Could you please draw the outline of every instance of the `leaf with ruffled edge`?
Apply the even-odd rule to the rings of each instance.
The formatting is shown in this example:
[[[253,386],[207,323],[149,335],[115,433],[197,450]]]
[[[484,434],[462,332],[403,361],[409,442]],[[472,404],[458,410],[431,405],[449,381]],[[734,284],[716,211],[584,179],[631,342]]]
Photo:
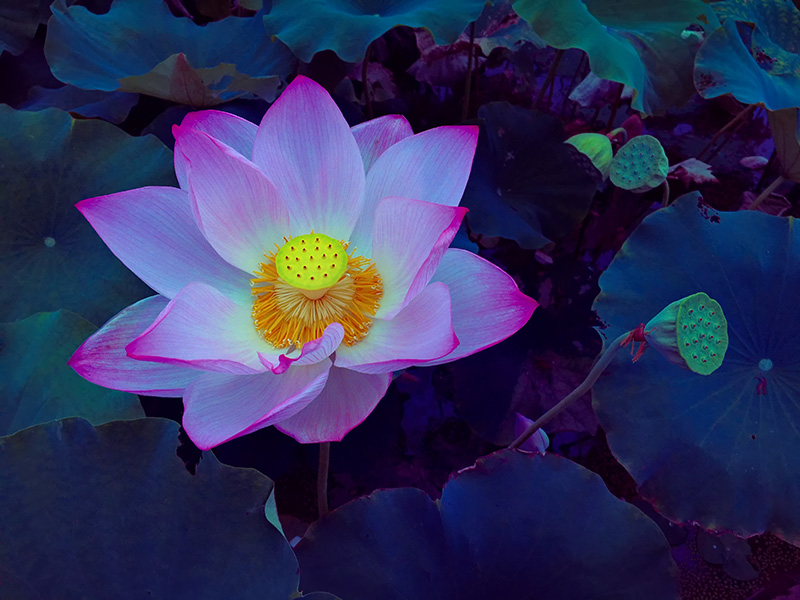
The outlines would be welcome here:
[[[205,453],[192,476],[176,454],[179,424],[163,419],[117,421],[95,427],[76,417],[33,427],[0,439],[0,489],[4,490],[0,511],[2,583],[3,597],[25,600],[49,598],[262,598],[266,600],[286,600],[297,595],[297,562],[287,541],[264,516],[264,505],[274,488],[273,482],[255,470],[223,466],[212,453]]]
[[[199,27],[189,19],[174,17],[162,0],[116,0],[107,14],[97,15],[80,6],[67,7],[64,0],[56,0],[52,6],[53,16],[48,25],[45,53],[54,75],[60,80],[85,89],[136,92],[198,107],[208,107],[240,97],[257,95],[268,101],[274,100],[281,78],[289,75],[295,62],[289,50],[279,42],[273,42],[263,29],[262,13],[250,18],[231,17]]]
[[[445,486],[440,501],[434,502],[422,491],[412,488],[382,490],[344,505],[312,525],[297,549],[303,590],[325,589],[349,600],[388,598],[422,600],[452,598],[467,600],[534,597],[552,600],[598,597],[621,599],[677,599],[676,571],[667,542],[656,525],[636,508],[612,496],[599,476],[557,455],[526,454],[514,451],[501,451],[477,461],[475,466],[456,473]]]
[[[0,435],[8,435],[27,427],[70,416],[81,416],[96,425],[115,419],[133,419],[145,416],[137,396],[96,386],[76,374],[67,364],[68,359],[83,341],[97,329],[93,324],[70,312],[62,310],[50,313],[39,313],[20,321],[0,324],[0,372],[6,373],[0,382]]]
[[[356,62],[362,59],[369,44],[395,26],[422,27],[429,29],[438,45],[452,44],[471,21],[478,18],[486,2],[482,0],[371,0],[360,2],[349,0],[273,0],[272,10],[263,18],[266,30],[291,48],[302,61],[310,62],[314,54],[323,50],[333,50],[343,61]]]
[[[15,55],[21,54],[27,47],[34,37],[39,24],[40,9],[37,2],[30,0],[23,2],[16,0],[0,0],[0,52],[7,51]]]
[[[69,85],[65,85],[59,88],[45,88],[38,86],[31,88],[27,101],[19,108],[31,111],[37,111],[47,108],[56,108],[88,118],[98,117],[116,124],[122,123],[127,117],[130,111],[139,100],[138,94],[122,92],[106,92],[95,90],[87,90]]]
[[[692,78],[694,54],[692,45],[680,35],[690,25],[704,25],[704,20],[716,26],[716,19],[712,10],[701,0],[666,0],[662,2],[645,2],[634,0],[516,0],[513,5],[515,11],[532,25],[535,32],[551,46],[562,49],[579,48],[587,53],[592,72],[598,77],[628,85],[636,90],[632,105],[634,109],[650,114],[662,114],[671,108],[684,105],[694,93]]]
[[[729,345],[722,367],[705,377],[671,364],[650,350],[633,366],[627,353],[621,352],[594,388],[594,406],[613,453],[640,485],[640,491],[666,517],[677,522],[696,522],[706,529],[724,529],[744,537],[767,531],[796,544],[800,541],[800,430],[800,312],[796,309],[800,291],[800,231],[794,220],[748,211],[710,215],[698,210],[699,193],[694,192],[646,218],[626,242],[598,283],[602,291],[594,305],[599,315],[610,327],[603,332],[609,340],[651,318],[672,301],[702,290],[721,305],[728,322]]]
[[[763,103],[770,111],[800,106],[800,10],[789,1],[771,0],[760,2],[728,1],[714,3],[714,8],[724,21],[723,25],[711,33],[697,52],[694,74],[695,85],[700,95],[706,98],[712,98],[729,93],[745,104]],[[754,29],[745,24],[754,24]]]
[[[467,220],[471,230],[486,236],[498,236],[517,241],[522,248],[539,249],[549,244],[552,238],[563,236],[579,224],[588,212],[596,187],[594,176],[581,166],[577,149],[563,143],[566,138],[561,122],[555,117],[513,106],[505,102],[493,102],[479,108],[480,136],[473,166],[462,204],[470,209]]]
[[[153,293],[114,256],[73,205],[84,198],[150,185],[175,185],[171,152],[153,136],[131,137],[112,125],[98,120],[73,120],[68,114],[56,109],[47,109],[37,112],[17,111],[0,105],[0,154],[3,158],[0,168],[0,240],[3,250],[0,260],[0,322],[28,317],[33,313],[66,308],[96,323],[102,323],[128,305]]]

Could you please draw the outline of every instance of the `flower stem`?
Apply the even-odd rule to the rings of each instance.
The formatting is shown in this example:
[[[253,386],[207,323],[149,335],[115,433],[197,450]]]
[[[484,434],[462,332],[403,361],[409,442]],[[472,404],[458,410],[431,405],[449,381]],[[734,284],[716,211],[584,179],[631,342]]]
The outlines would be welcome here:
[[[363,97],[367,119],[373,119],[374,115],[371,96],[369,92],[368,77],[368,66],[371,56],[372,43],[367,46],[362,62],[362,75]]]
[[[756,107],[755,103],[747,106],[741,111],[730,121],[723,127],[711,138],[703,149],[697,154],[696,158],[700,160],[703,155],[707,152],[722,135],[741,121]]]
[[[467,70],[461,116],[461,121],[465,121],[468,115],[470,103],[471,87],[473,72],[474,54],[475,22],[473,21],[470,26],[470,32]]]
[[[320,518],[324,517],[329,511],[327,491],[328,485],[328,480],[330,457],[330,442],[322,442],[319,446],[319,463],[317,483],[317,490],[318,510]]]
[[[617,95],[612,105],[611,109],[611,113],[606,127],[606,131],[610,131],[613,127],[616,116],[621,103],[622,98],[622,94],[624,90],[624,84],[618,81],[618,90]]]
[[[509,445],[511,449],[518,448],[537,431],[589,391],[593,385],[611,361],[620,348],[622,343],[628,336],[630,332],[625,332],[612,342],[603,352],[582,383],[563,399],[535,421]]]
[[[531,108],[537,109],[548,87],[553,83],[558,66],[564,53],[564,49],[558,49],[555,54],[554,58],[545,80]],[[549,112],[549,104],[547,109]]]
[[[666,177],[663,183],[662,198],[661,203],[663,208],[668,206],[670,201],[670,188]]]
[[[786,179],[780,174],[772,183],[763,190],[755,200],[748,208],[748,210],[755,210],[765,199],[769,197],[771,193],[777,189]]]

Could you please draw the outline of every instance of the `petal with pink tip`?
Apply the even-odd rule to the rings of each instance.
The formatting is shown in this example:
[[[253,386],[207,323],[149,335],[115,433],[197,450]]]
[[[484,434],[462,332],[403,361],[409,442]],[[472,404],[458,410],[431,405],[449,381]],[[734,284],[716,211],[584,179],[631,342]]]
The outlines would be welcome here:
[[[266,113],[259,127],[254,148],[253,160],[276,186],[286,201],[291,213],[291,235],[307,234],[313,230],[338,239],[348,240],[362,207],[365,175],[360,151],[347,123],[335,103],[324,89],[312,80],[298,75]]]
[[[536,301],[520,292],[512,277],[491,263],[466,250],[450,248],[444,255],[432,280],[447,284],[452,298],[453,325],[460,342],[457,348],[448,355],[429,361],[425,365],[434,365],[449,362],[472,354],[498,343],[512,335],[525,325],[538,305]]]
[[[341,368],[333,367],[330,371],[326,385],[318,397],[301,411],[286,419],[275,423],[275,427],[301,443],[316,443],[330,441],[340,441],[350,431],[366,419],[386,392],[392,379],[392,373],[374,374],[367,374]]]
[[[207,134],[235,150],[246,158],[251,159],[257,127],[254,123],[230,113],[216,110],[206,110],[188,113],[181,123],[181,127],[196,130]],[[186,158],[181,151],[176,151],[174,155],[175,172],[181,188],[188,191],[187,173],[188,165]]]
[[[176,128],[176,149],[186,156],[189,164],[188,181],[198,225],[210,243],[225,260],[247,272],[255,270],[263,259],[264,253],[275,249],[289,229],[289,212],[283,199],[275,187],[254,164],[227,146],[204,133],[192,129]]]
[[[206,240],[197,227],[192,216],[191,205],[187,192],[176,188],[162,187],[145,187],[80,201],[76,206],[115,255],[142,280],[157,292],[169,298],[174,297],[182,287],[193,281],[205,282],[233,297],[249,297],[249,275],[231,265],[220,257]]]
[[[327,359],[316,364],[291,369],[285,373],[278,375],[269,372],[255,375],[230,375],[214,373],[205,374],[189,385],[184,395],[184,407],[183,426],[191,439],[200,448],[206,450],[232,439],[263,428],[290,417],[303,409],[318,396],[324,387],[328,377],[331,361]]]
[[[375,320],[366,338],[351,346],[342,345],[336,352],[335,365],[364,373],[385,373],[424,363],[452,352],[459,344],[452,324],[450,295],[446,284],[435,283],[427,286],[392,320]]]
[[[426,286],[435,271],[441,258],[455,235],[466,212],[467,208],[446,206],[429,202],[404,198],[386,198],[378,206],[375,217],[372,259],[375,263],[383,281],[383,294],[379,308],[375,315],[376,319],[391,319]]]
[[[146,330],[126,347],[128,355],[137,359],[193,367],[198,369],[224,373],[247,374],[263,372],[265,368],[259,359],[258,353],[274,351],[270,345],[259,336],[251,318],[249,308],[233,302],[215,288],[202,283],[190,283],[175,296]]]
[[[186,367],[134,360],[126,355],[125,346],[144,331],[158,316],[168,303],[168,299],[161,296],[154,296],[139,301],[120,312],[86,340],[75,352],[67,363],[80,375],[91,382],[108,388],[135,393],[166,397],[180,397],[185,387],[200,375],[199,371]]]
[[[358,145],[362,158],[365,172],[367,173],[378,158],[387,148],[402,140],[414,134],[410,125],[402,115],[385,115],[357,125],[351,128],[352,133]]]
[[[299,366],[317,363],[329,357],[338,347],[344,339],[344,327],[338,323],[332,323],[326,327],[321,338],[310,341],[303,345],[301,352],[295,357],[290,357],[284,353],[277,356],[279,365],[275,366],[273,357],[259,353],[259,357],[262,363],[274,373],[279,374],[283,373],[293,365]]]
[[[365,206],[350,240],[364,253],[368,255],[371,247],[373,218],[381,199],[392,196],[416,199],[453,207],[459,204],[468,180],[477,142],[478,130],[477,126],[449,126],[435,128],[406,138],[389,147],[376,161],[370,170],[366,179]]]

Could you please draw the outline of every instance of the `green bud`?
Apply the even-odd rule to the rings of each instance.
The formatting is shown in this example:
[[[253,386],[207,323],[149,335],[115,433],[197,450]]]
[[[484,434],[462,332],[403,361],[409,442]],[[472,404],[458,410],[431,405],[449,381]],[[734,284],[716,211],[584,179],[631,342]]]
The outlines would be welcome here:
[[[565,142],[573,146],[588,157],[601,174],[604,181],[608,176],[610,167],[613,157],[613,150],[609,138],[602,134],[594,133],[583,133],[572,136]]]
[[[728,346],[727,322],[719,304],[702,291],[671,303],[645,325],[644,338],[648,347],[654,348],[671,363],[703,375],[708,375],[721,366]]]

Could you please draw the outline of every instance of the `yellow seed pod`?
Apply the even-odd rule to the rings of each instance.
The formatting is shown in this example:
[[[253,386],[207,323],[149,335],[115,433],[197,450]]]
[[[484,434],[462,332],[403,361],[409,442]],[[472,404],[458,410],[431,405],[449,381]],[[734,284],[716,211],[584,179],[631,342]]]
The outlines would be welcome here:
[[[330,287],[343,276],[347,268],[348,256],[341,242],[323,234],[312,233],[293,237],[280,248],[275,261],[278,274],[285,282],[301,290],[319,290]]]

